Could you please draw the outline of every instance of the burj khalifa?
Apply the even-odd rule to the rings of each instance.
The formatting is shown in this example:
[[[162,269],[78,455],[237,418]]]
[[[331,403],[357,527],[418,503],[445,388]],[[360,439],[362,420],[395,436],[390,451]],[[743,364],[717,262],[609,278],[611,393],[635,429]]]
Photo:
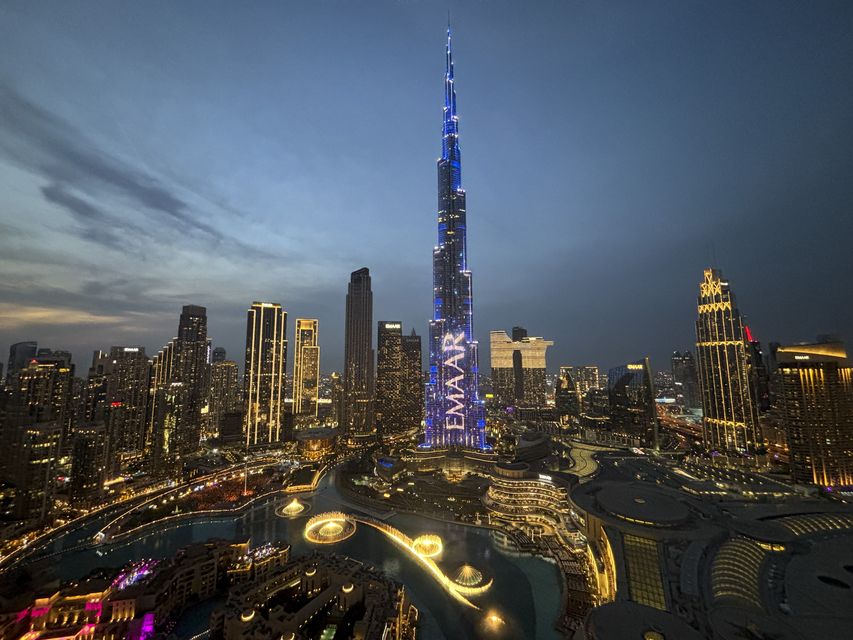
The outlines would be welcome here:
[[[478,346],[473,334],[473,303],[472,276],[467,263],[466,195],[461,183],[461,163],[450,27],[447,35],[442,142],[442,154],[438,162],[438,243],[433,252],[433,289],[434,311],[429,330],[429,380],[426,396],[426,422],[423,448],[457,448],[482,450],[486,448],[484,408],[478,393]]]

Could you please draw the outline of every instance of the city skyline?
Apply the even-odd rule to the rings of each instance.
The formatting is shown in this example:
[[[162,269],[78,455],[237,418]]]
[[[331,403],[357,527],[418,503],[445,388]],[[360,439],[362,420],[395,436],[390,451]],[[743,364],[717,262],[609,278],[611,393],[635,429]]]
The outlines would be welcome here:
[[[844,338],[853,307],[843,283],[853,271],[853,221],[844,209],[853,199],[853,88],[843,63],[853,60],[853,5],[846,34],[830,4],[811,10],[795,3],[572,2],[452,4],[439,47],[431,35],[438,2],[206,3],[30,6],[19,0],[0,10],[0,347],[10,355],[0,363],[0,637],[20,640],[295,639],[650,640],[820,640],[839,637],[853,624],[853,369]],[[441,132],[433,82],[442,73]],[[6,35],[18,64],[5,69]],[[239,339],[231,325],[243,313]]]
[[[318,317],[323,324],[324,371],[342,369],[345,276],[362,265],[372,269],[377,317],[396,317],[425,335],[429,315],[428,274],[434,183],[428,178],[439,110],[436,55],[445,7],[379,4],[351,12],[342,6],[287,9],[286,20],[275,20],[282,8],[267,7],[240,23],[237,40],[261,32],[260,19],[294,40],[288,47],[269,35],[229,61],[221,76],[199,73],[190,97],[178,85],[188,71],[205,71],[213,37],[224,28],[228,7],[215,17],[193,16],[199,27],[183,45],[178,34],[188,18],[183,9],[163,6],[172,24],[156,31],[177,68],[160,72],[139,61],[142,43],[130,36],[128,19],[151,20],[151,15],[100,12],[91,25],[66,20],[65,8],[7,7],[1,46],[14,50],[63,34],[13,67],[1,62],[0,184],[4,185],[2,265],[8,276],[0,292],[0,350],[25,339],[72,352],[81,371],[93,350],[138,343],[154,354],[174,333],[174,317],[185,303],[207,306],[213,344],[241,353],[243,310],[255,299],[279,300],[293,317]],[[714,39],[710,8],[658,4],[645,11],[617,5],[585,9],[544,4],[532,13],[498,2],[489,17],[463,5],[452,7],[465,79],[466,187],[475,194],[470,259],[476,265],[480,358],[489,358],[485,337],[491,329],[520,324],[555,341],[549,365],[594,363],[606,368],[648,353],[656,370],[665,370],[672,350],[692,349],[694,274],[711,265],[733,279],[757,338],[791,343],[828,331],[850,336],[851,300],[836,294],[831,273],[849,272],[851,257],[843,245],[850,222],[841,209],[850,200],[849,117],[853,96],[841,73],[853,53],[831,11],[813,15],[792,4],[771,10],[751,5],[739,11],[723,48]],[[336,187],[292,168],[294,102],[269,87],[273,78],[285,87],[297,82],[320,102],[329,89],[314,80],[325,73],[343,82],[347,107],[331,102],[304,118],[320,136],[313,146],[337,150],[343,159],[327,166],[343,183]],[[203,160],[231,141],[239,161],[260,134],[239,121],[247,100],[260,111],[256,124],[274,133],[232,179],[230,162]],[[395,107],[370,114],[360,99],[372,93],[353,68],[371,68],[383,81],[383,100]],[[312,236],[286,222],[306,205],[322,226],[340,225],[347,242],[334,233]],[[400,219],[377,236],[366,231],[389,215],[364,196],[382,185]],[[82,61],[99,59],[115,37],[128,44],[96,74],[79,71]],[[360,160],[382,147],[389,154],[380,176]],[[510,152],[523,141],[540,160],[522,168]],[[322,18],[328,31],[311,43],[299,31]],[[117,76],[123,63],[141,69],[136,86]],[[666,7],[672,32],[648,31]],[[373,133],[380,120],[400,134],[377,141]],[[643,279],[625,277],[636,258],[646,261]],[[520,81],[524,96],[508,95],[505,73]],[[511,127],[525,105],[535,127]],[[509,172],[519,172],[526,189],[509,189]],[[306,158],[315,169],[328,159],[316,149]],[[683,154],[698,152],[703,162],[684,168]],[[574,25],[567,39],[548,23]],[[524,223],[511,225],[510,211],[525,210]],[[332,117],[350,130],[335,140]],[[733,7],[713,10],[716,21],[733,15]],[[306,258],[293,247],[308,242],[315,248]],[[75,62],[75,74],[63,74],[61,59]],[[349,46],[353,61],[328,54]],[[239,96],[221,103],[212,99],[223,91]],[[405,56],[384,57],[406,42]],[[699,71],[716,80],[711,94]],[[171,140],[176,126],[183,129],[182,144]],[[239,74],[262,59],[251,78]],[[647,146],[661,126],[668,135]],[[245,274],[251,272],[255,289],[246,290]],[[188,127],[187,113],[199,114],[198,123]],[[141,90],[151,99],[131,104]],[[550,77],[567,78],[556,89]],[[795,83],[798,90],[778,100]]]

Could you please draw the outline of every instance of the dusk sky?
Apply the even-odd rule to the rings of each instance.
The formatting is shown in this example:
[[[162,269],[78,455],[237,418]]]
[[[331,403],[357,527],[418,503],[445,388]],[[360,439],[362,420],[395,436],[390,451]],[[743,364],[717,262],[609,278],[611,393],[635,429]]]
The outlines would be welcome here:
[[[281,302],[289,314],[289,338],[296,317],[319,318],[323,371],[341,367],[345,294],[350,271],[367,265],[373,274],[374,320],[398,320],[425,336],[431,311],[432,248],[436,241],[436,159],[440,153],[446,2],[111,2],[5,0],[0,5],[0,354],[5,363],[9,344],[33,338],[41,346],[70,350],[83,376],[93,349],[140,343],[152,354],[175,334],[182,304],[205,305],[214,344],[243,359],[246,308],[254,299]],[[451,2],[470,262],[474,280],[476,336],[486,346],[490,330],[520,325],[555,342],[548,365],[595,363],[608,367],[649,354],[654,369],[668,368],[671,350],[693,348],[698,284],[711,260],[729,279],[752,329],[761,341],[797,341],[832,332],[853,339],[853,2],[837,2],[574,2]],[[480,364],[488,372],[488,347]]]

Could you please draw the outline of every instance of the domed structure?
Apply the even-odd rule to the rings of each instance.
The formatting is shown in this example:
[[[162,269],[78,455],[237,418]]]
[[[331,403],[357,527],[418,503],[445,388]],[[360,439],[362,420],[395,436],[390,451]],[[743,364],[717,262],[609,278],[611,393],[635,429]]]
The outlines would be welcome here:
[[[424,558],[432,558],[440,555],[443,549],[443,543],[440,537],[434,534],[425,534],[416,538],[412,544],[414,551]]]

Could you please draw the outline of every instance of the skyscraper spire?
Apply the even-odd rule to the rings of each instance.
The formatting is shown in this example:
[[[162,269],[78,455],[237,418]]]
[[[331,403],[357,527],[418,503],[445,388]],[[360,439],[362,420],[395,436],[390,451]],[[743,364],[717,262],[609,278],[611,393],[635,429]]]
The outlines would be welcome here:
[[[452,54],[451,32],[448,13],[448,20],[446,54],[445,91],[444,105],[442,159],[448,159],[454,150],[458,153],[458,143],[456,139],[458,135],[458,118],[456,114],[456,98],[454,84],[454,72]]]
[[[478,395],[478,366],[477,343],[473,335],[473,308],[472,279],[467,264],[466,196],[461,184],[461,154],[458,141],[458,127],[450,26],[448,21],[442,139],[442,155],[438,162],[438,244],[434,250],[433,263],[434,287],[434,315],[430,325],[430,380],[427,391],[426,429],[424,447],[482,449],[486,447],[483,408]]]

